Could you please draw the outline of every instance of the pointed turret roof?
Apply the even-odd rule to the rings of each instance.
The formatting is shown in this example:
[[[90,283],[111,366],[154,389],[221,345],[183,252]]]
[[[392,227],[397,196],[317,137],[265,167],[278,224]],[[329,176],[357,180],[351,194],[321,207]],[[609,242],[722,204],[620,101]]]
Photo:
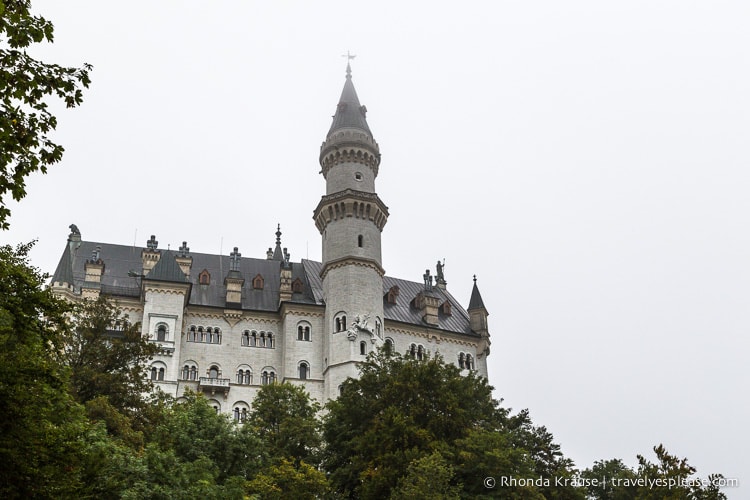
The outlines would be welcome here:
[[[275,233],[276,237],[276,244],[273,255],[272,260],[279,261],[284,261],[284,255],[281,246],[281,236],[282,234],[280,230],[280,223],[277,226],[277,232]]]
[[[177,262],[173,253],[169,249],[162,254],[160,259],[147,275],[145,279],[183,283],[188,283],[189,281]]]
[[[336,130],[344,128],[357,128],[362,130],[372,137],[372,134],[366,120],[366,108],[360,104],[356,91],[352,82],[351,67],[347,64],[346,80],[344,86],[331,127],[328,133],[328,137]]]
[[[70,247],[70,244],[66,244],[65,250],[52,278],[52,282],[66,283],[73,286],[73,265]]]
[[[474,279],[474,283],[470,299],[469,305],[467,311],[475,309],[484,309],[486,312],[486,308],[484,304],[476,282],[476,276]]]

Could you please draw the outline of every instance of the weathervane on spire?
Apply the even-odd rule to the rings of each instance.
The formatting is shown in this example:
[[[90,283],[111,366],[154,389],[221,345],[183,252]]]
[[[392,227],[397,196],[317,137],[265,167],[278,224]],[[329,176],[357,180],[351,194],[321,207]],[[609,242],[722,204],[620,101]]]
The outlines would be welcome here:
[[[348,52],[340,57],[346,57],[347,59],[347,67],[346,71],[347,73],[347,77],[351,77],[351,70],[350,63],[356,56],[347,51]]]

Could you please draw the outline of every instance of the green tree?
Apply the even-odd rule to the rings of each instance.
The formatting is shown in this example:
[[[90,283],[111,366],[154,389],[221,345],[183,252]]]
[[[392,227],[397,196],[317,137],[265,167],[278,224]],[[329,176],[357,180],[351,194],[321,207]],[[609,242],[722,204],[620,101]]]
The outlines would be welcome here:
[[[371,498],[388,498],[397,488],[408,486],[408,468],[438,451],[453,471],[451,486],[462,485],[461,497],[525,495],[516,498],[538,498],[540,493],[533,488],[525,492],[485,488],[484,477],[504,474],[527,478],[538,470],[546,474],[572,474],[569,461],[565,460],[545,429],[532,427],[526,412],[513,416],[495,400],[485,379],[475,374],[462,376],[457,367],[438,358],[419,361],[377,352],[361,365],[359,378],[346,380],[339,399],[328,403],[323,425],[324,442],[323,467],[329,473],[332,487],[344,497]],[[573,487],[559,488],[551,487],[548,492],[552,498],[582,498],[582,492]]]
[[[161,450],[173,452],[176,459],[184,463],[192,463],[206,458],[216,471],[216,480],[220,485],[235,475],[243,479],[250,479],[266,460],[260,439],[254,434],[249,426],[235,424],[226,415],[218,414],[202,395],[186,393],[184,402],[177,403],[167,410],[162,422],[154,430],[153,441]]]
[[[321,408],[302,387],[285,382],[266,385],[259,390],[253,402],[248,423],[260,438],[269,454],[269,458],[272,462],[290,458],[297,465],[303,461],[312,465],[317,465],[319,461],[317,456],[321,445],[321,438],[317,413]]]
[[[71,68],[42,62],[31,57],[25,49],[34,43],[53,42],[53,25],[44,18],[30,14],[30,0],[0,0],[0,155],[0,229],[7,229],[10,212],[6,205],[6,197],[9,193],[17,201],[25,197],[25,178],[36,170],[46,174],[47,167],[61,160],[64,147],[52,142],[48,135],[57,125],[57,118],[50,113],[47,101],[48,97],[58,97],[69,107],[75,107],[82,102],[82,87],[88,87],[91,65],[85,64],[80,68]]]
[[[727,498],[720,490],[715,481],[722,478],[722,475],[710,475],[706,481],[695,476],[697,470],[688,464],[687,459],[681,459],[667,452],[662,444],[653,448],[657,459],[655,463],[638,454],[638,468],[634,470],[626,466],[618,459],[597,462],[590,468],[580,473],[583,479],[598,480],[597,486],[588,486],[589,498],[600,500],[654,500],[659,499],[722,500]]]
[[[139,324],[132,324],[123,316],[121,311],[106,298],[102,297],[94,301],[86,301],[75,306],[72,316],[72,326],[64,336],[65,348],[60,351],[60,359],[71,369],[71,392],[79,402],[86,403],[104,396],[111,406],[131,419],[136,428],[144,428],[150,406],[144,395],[150,393],[152,385],[145,375],[144,365],[158,352],[158,345],[149,341],[141,333]]]
[[[83,440],[87,427],[83,408],[72,399],[66,390],[68,374],[52,355],[62,347],[57,336],[67,328],[65,315],[68,310],[67,304],[54,297],[44,285],[46,277],[27,263],[31,243],[14,249],[9,246],[0,247],[0,464],[0,498],[55,498],[72,496],[80,484],[80,473],[83,454]]]
[[[391,500],[459,500],[461,487],[452,484],[454,473],[453,469],[437,451],[411,462],[405,474],[400,480],[397,486],[391,495]]]
[[[264,500],[284,500],[288,499],[311,500],[322,498],[329,492],[329,485],[324,473],[309,464],[302,462],[296,464],[290,459],[283,458],[267,466],[248,483],[247,490],[251,497]]]

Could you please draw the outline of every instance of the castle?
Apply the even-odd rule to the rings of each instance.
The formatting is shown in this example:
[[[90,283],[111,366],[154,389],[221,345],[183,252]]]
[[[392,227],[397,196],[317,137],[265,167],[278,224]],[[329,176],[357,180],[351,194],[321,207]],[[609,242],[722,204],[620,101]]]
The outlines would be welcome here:
[[[346,79],[333,121],[319,153],[321,170],[327,188],[312,216],[322,238],[322,262],[307,260],[292,263],[277,228],[275,248],[269,248],[265,258],[244,258],[236,248],[227,256],[191,252],[186,242],[176,251],[161,249],[153,235],[144,248],[82,240],[81,233],[74,224],[50,286],[56,294],[73,301],[107,296],[115,300],[133,322],[141,322],[143,334],[162,348],[147,368],[149,377],[165,392],[179,398],[187,389],[205,394],[216,409],[243,421],[260,386],[282,380],[303,386],[320,403],[336,397],[345,378],[358,376],[358,366],[372,350],[381,347],[420,359],[438,354],[464,371],[473,370],[486,378],[490,341],[486,309],[475,281],[467,309],[448,292],[442,266],[438,261],[434,276],[427,270],[421,283],[385,276],[381,256],[381,235],[390,213],[374,188],[382,156],[366,121],[366,108],[360,104],[347,64]]]

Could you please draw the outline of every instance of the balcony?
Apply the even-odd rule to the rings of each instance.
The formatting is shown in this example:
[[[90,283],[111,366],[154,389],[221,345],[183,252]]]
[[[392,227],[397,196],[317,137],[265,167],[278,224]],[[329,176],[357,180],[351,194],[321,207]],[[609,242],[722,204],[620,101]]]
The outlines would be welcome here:
[[[209,392],[213,397],[217,391],[223,392],[225,399],[228,394],[230,387],[230,379],[226,378],[200,377],[199,380],[198,389],[204,391]]]

